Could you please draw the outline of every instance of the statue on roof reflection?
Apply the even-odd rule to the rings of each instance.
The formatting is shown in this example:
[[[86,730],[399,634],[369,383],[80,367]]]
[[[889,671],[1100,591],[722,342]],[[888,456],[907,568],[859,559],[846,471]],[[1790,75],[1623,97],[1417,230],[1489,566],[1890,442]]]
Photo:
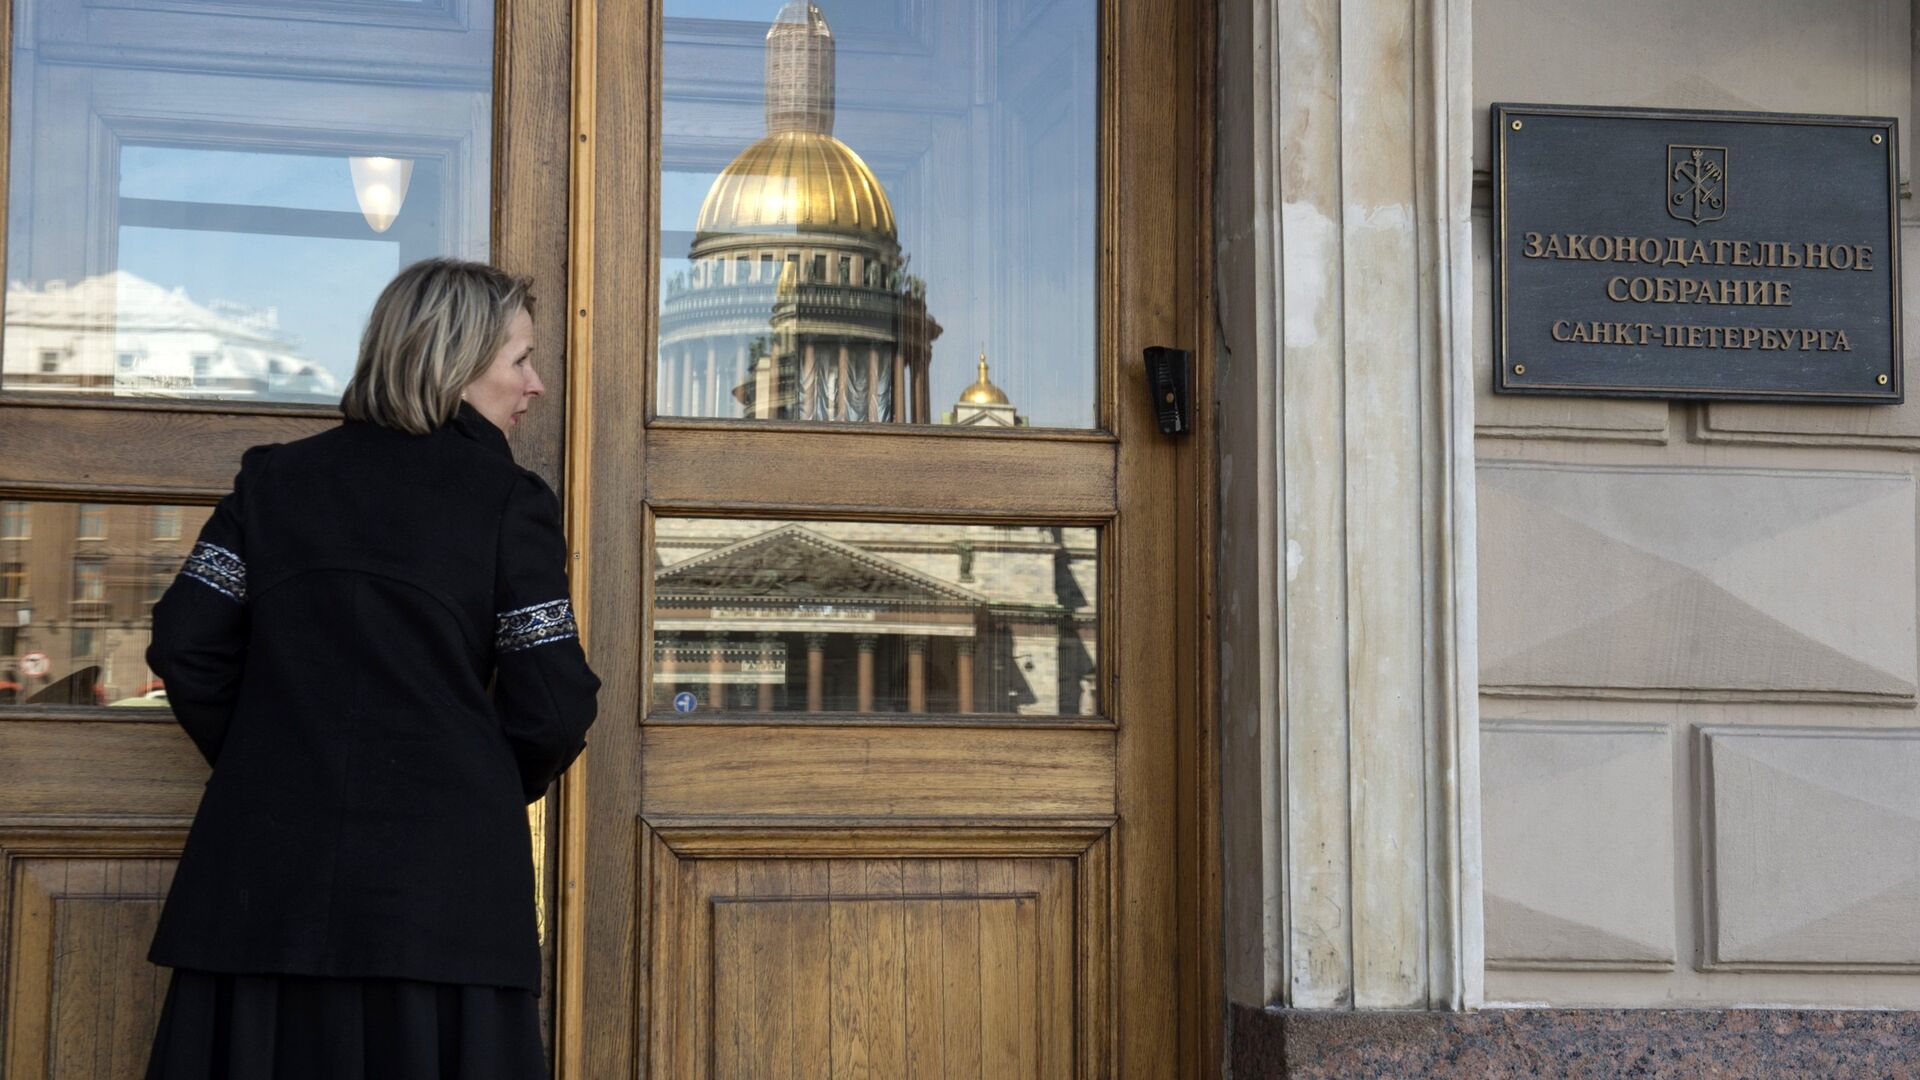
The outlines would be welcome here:
[[[908,273],[888,193],[858,154],[834,136],[835,48],[831,29],[817,4],[788,0],[766,34],[765,135],[739,154],[716,178],[702,204],[690,253],[691,270],[669,281],[661,316],[660,412],[670,415],[899,423],[932,422],[928,382],[933,342],[942,330],[927,311],[925,283]]]

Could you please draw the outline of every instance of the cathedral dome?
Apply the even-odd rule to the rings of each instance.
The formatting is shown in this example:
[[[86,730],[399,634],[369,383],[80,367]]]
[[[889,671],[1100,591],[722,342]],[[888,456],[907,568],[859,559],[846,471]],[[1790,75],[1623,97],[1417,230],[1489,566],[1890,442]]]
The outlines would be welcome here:
[[[733,233],[759,234],[792,231],[829,231],[894,242],[897,228],[891,203],[873,172],[851,148],[830,134],[804,130],[770,132],[743,151],[716,179],[701,206],[696,234]]]

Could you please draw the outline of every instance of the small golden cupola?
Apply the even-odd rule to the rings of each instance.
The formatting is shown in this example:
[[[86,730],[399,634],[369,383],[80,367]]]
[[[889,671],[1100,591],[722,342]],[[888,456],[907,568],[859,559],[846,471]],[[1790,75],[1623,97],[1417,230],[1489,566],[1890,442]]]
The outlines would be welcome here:
[[[1000,426],[1005,427],[1024,426],[1026,418],[1020,417],[1003,390],[991,381],[986,353],[983,349],[978,357],[978,379],[963,392],[952,413],[952,423],[962,426]]]
[[[963,404],[984,405],[1008,405],[1008,399],[1003,391],[990,381],[989,374],[989,366],[984,349],[978,356],[978,379],[964,391],[960,400]]]

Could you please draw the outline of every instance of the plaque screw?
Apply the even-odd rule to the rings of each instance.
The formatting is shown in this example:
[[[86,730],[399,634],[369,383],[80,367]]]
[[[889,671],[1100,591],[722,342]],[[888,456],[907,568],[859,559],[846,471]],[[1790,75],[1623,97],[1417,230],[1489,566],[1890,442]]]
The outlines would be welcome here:
[[[1877,376],[1877,381],[1879,385],[1888,385],[1889,381],[1889,376],[1886,374],[1881,374]]]
[[[1511,122],[1511,130],[1518,131],[1522,129],[1522,121],[1516,119]]]
[[[1883,136],[1877,133],[1872,135],[1872,140],[1873,144],[1878,145],[1883,142]]]
[[[1517,376],[1523,376],[1527,370],[1523,363],[1516,363],[1513,367],[1513,373]]]

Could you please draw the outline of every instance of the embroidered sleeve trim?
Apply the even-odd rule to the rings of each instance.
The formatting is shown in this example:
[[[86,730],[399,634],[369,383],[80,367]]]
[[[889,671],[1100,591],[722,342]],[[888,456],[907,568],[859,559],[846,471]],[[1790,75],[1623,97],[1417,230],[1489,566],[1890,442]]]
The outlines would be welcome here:
[[[246,599],[246,566],[241,556],[226,548],[206,541],[196,543],[180,574],[206,585],[237,603],[244,603]]]
[[[499,613],[496,637],[496,651],[502,653],[513,652],[578,637],[570,599],[563,598]]]

